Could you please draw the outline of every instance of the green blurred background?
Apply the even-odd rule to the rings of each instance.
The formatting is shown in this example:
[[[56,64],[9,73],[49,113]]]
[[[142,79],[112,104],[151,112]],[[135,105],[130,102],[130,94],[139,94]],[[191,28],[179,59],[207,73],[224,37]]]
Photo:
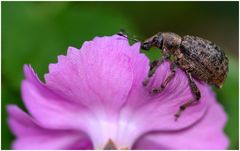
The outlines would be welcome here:
[[[225,129],[226,133],[230,139],[230,144],[229,149],[238,149],[239,106],[238,101],[238,72],[239,69],[238,64],[238,26],[238,11],[238,2],[2,2],[2,82],[1,127],[2,149],[10,149],[10,145],[14,138],[10,132],[6,122],[7,118],[6,107],[7,104],[17,104],[23,108],[20,91],[20,85],[23,78],[23,73],[22,69],[24,64],[31,64],[42,80],[44,73],[48,72],[48,64],[52,62],[56,62],[58,54],[66,54],[67,46],[72,46],[80,48],[84,41],[90,40],[96,36],[112,35],[119,31],[121,27],[142,39],[144,39],[160,31],[170,31],[178,33],[180,35],[196,35],[210,40],[216,43],[224,49],[230,60],[230,70],[226,81],[222,89],[214,89],[217,94],[218,100],[223,104],[224,108],[228,115],[229,119]],[[152,59],[158,58],[160,54],[158,50],[145,53]]]

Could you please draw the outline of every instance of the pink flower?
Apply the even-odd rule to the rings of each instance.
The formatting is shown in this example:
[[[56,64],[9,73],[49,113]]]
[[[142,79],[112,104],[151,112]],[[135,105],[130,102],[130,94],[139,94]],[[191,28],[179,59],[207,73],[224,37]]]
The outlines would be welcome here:
[[[200,103],[187,109],[182,114],[178,121],[174,121],[174,115],[178,110],[180,105],[193,97],[189,87],[187,78],[183,71],[178,69],[175,77],[169,84],[164,91],[156,95],[150,95],[149,91],[154,88],[160,86],[165,77],[170,73],[170,69],[169,62],[163,63],[158,69],[147,87],[142,86],[142,82],[147,76],[149,68],[149,61],[147,57],[139,52],[140,48],[140,42],[130,46],[125,38],[115,35],[110,37],[98,37],[91,41],[85,42],[80,50],[72,47],[69,48],[66,56],[58,56],[58,64],[50,64],[49,71],[45,76],[45,83],[41,82],[30,66],[26,65],[24,67],[25,80],[22,83],[22,95],[25,105],[28,110],[30,115],[24,113],[21,109],[14,105],[9,105],[8,108],[9,117],[8,121],[11,129],[16,136],[16,139],[13,144],[13,149],[93,149],[114,148],[121,149],[125,148],[132,149],[226,149],[228,145],[228,140],[223,131],[224,126],[227,118],[223,109],[216,101],[215,96],[210,87],[203,83],[196,81],[202,95]]]

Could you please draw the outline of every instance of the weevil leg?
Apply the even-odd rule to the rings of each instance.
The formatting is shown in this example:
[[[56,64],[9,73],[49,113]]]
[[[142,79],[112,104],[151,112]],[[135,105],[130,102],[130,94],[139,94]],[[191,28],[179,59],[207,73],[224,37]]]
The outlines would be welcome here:
[[[187,102],[180,106],[178,112],[174,115],[175,117],[175,121],[177,121],[177,120],[181,115],[181,114],[185,109],[194,104],[198,103],[201,97],[201,94],[199,89],[196,84],[193,80],[190,72],[186,72],[189,82],[189,85],[194,96],[194,99],[191,100]]]
[[[170,66],[171,73],[168,75],[159,88],[154,88],[153,91],[152,89],[150,93],[153,93],[154,94],[162,92],[170,81],[174,78],[176,71],[176,63],[174,62],[172,62]]]
[[[170,54],[168,53],[167,53],[166,49],[163,49],[163,53],[161,59],[155,60],[150,64],[150,71],[149,69],[148,77],[143,81],[143,85],[146,86],[147,86],[148,83],[151,77],[153,76],[157,69],[164,61],[165,60],[170,58]]]
[[[152,77],[158,67],[161,63],[161,60],[157,59],[159,60],[154,60],[150,65],[150,69],[148,75],[147,79],[146,77],[144,81],[143,80],[143,85],[146,86],[147,86],[148,82],[149,84],[150,77]]]

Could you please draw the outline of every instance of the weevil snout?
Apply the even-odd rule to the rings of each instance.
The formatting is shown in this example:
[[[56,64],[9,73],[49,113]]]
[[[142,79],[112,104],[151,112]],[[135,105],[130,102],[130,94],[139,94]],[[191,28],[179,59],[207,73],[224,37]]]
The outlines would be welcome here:
[[[152,45],[151,44],[150,42],[145,42],[141,44],[141,49],[148,50],[150,49]]]

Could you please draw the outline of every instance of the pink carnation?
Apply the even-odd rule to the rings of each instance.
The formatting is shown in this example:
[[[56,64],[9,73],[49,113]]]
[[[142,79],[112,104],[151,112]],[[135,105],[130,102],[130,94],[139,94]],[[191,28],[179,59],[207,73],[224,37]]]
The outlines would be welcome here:
[[[125,38],[116,35],[108,37],[98,37],[91,41],[85,42],[81,49],[70,47],[66,56],[60,55],[56,64],[50,64],[49,71],[45,76],[45,83],[41,82],[33,70],[28,64],[24,66],[25,79],[22,83],[22,97],[29,114],[25,113],[15,105],[8,105],[9,120],[8,120],[10,127],[16,138],[13,144],[13,149],[101,149],[109,147],[120,149],[224,149],[228,148],[228,139],[224,133],[223,129],[227,118],[223,109],[216,100],[215,95],[209,86],[203,83],[196,81],[202,96],[199,104],[190,107],[184,111],[178,121],[174,121],[174,114],[178,111],[179,106],[193,97],[186,76],[182,70],[177,69],[175,78],[167,85],[164,91],[156,95],[150,95],[149,91],[154,88],[159,86],[168,74],[170,74],[170,67],[169,62],[164,62],[158,69],[150,81],[149,86],[145,87],[141,84],[147,76],[149,68],[149,60],[145,55],[140,53],[140,42],[130,46]]]

